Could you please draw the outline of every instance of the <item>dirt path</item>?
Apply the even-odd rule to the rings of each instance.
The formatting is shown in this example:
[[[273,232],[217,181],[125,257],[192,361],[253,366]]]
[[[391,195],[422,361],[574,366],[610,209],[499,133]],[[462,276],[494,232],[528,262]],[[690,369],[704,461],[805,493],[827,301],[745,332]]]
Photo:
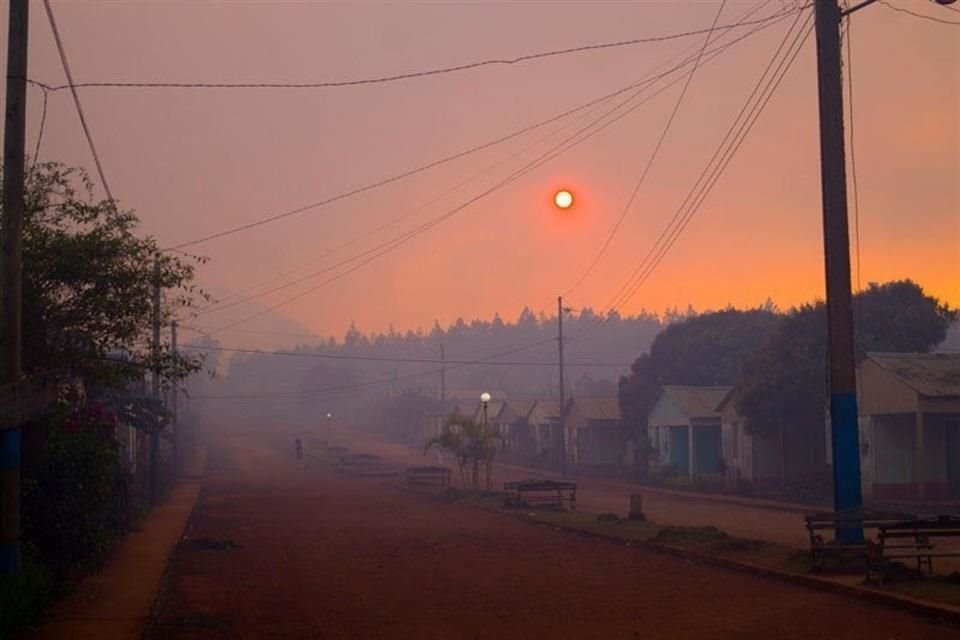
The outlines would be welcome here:
[[[167,585],[147,638],[408,638],[412,639],[505,638],[871,638],[960,638],[958,631],[857,601],[616,544],[534,526],[506,516],[433,500],[384,485],[382,481],[345,477],[318,463],[296,466],[289,450],[268,451],[251,437],[232,439],[221,453],[211,453],[210,478],[188,528],[190,539],[181,544],[172,562]]]

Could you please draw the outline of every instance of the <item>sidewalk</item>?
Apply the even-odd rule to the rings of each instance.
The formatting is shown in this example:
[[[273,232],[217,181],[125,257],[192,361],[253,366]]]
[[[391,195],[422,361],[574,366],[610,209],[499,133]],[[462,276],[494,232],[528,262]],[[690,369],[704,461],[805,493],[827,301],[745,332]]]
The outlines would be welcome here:
[[[74,640],[114,640],[139,639],[150,614],[169,559],[182,534],[196,502],[201,487],[206,460],[206,450],[200,449],[190,467],[165,503],[151,510],[139,531],[129,533],[101,571],[84,579],[76,591],[53,606],[39,630],[29,637],[44,640],[69,639]]]

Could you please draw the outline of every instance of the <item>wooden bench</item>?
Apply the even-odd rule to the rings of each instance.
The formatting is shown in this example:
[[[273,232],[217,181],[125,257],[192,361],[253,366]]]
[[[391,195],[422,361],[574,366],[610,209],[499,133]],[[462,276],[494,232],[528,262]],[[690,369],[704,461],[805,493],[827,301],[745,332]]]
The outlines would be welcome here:
[[[423,485],[439,485],[443,487],[449,487],[451,475],[451,471],[448,467],[430,466],[421,466],[407,469],[406,474],[406,480],[408,484]]]
[[[381,460],[379,456],[371,454],[357,453],[359,454],[345,455],[340,458],[340,464],[345,467],[348,467],[359,470],[365,470],[374,469],[380,466]]]
[[[549,506],[562,508],[567,504],[572,511],[576,509],[576,491],[577,487],[576,482],[547,480],[526,480],[505,483],[504,487],[507,504],[513,506]]]
[[[877,531],[882,526],[895,524],[917,518],[914,514],[883,512],[867,509],[858,509],[838,512],[815,512],[804,517],[809,536],[812,569],[816,572],[824,571],[828,557],[838,560],[845,558],[854,558],[866,565],[874,543],[865,535],[863,541],[855,543],[846,543],[830,540],[823,535],[825,531],[835,531],[845,529],[862,529],[866,531]]]
[[[870,552],[867,576],[868,581],[876,578],[882,582],[884,573],[893,561],[904,559],[916,559],[917,572],[933,574],[933,558],[960,557],[960,550],[936,549],[935,541],[952,538],[960,540],[960,517],[952,516],[937,516],[929,518],[918,518],[880,526],[877,543]]]

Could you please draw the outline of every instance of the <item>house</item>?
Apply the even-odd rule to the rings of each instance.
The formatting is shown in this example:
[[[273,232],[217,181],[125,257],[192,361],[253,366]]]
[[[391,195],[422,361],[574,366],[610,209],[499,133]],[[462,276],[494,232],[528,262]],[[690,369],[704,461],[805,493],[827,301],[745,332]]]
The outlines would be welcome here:
[[[893,500],[909,498],[934,499],[960,499],[960,353],[911,354],[869,353],[859,368],[861,469],[864,494],[870,500]]]
[[[560,426],[560,404],[558,400],[546,399],[538,399],[533,402],[530,411],[527,416],[527,421],[533,440],[533,455],[535,462],[545,467],[556,469],[560,468],[561,435]]]
[[[721,412],[717,408],[733,388],[728,386],[679,386],[665,385],[648,417],[648,435],[656,455],[654,467],[659,468],[670,466],[679,473],[693,477],[699,474],[719,474],[723,472]]]
[[[617,467],[623,464],[626,450],[626,436],[622,423],[619,401],[617,397],[604,397],[600,398],[579,397],[570,399],[565,409],[564,423],[567,434],[567,460],[575,467],[582,469],[593,469]]]
[[[721,447],[724,471],[724,489],[730,493],[739,492],[749,487],[763,491],[773,490],[781,487],[783,482],[783,453],[781,449],[781,438],[774,434],[749,433],[745,418],[739,415],[736,409],[736,388],[730,390],[716,407],[721,419]]]
[[[504,457],[515,462],[525,462],[534,457],[535,447],[533,435],[528,422],[528,418],[535,401],[527,399],[512,399],[501,402],[495,415],[488,410],[488,418],[490,423],[504,439]]]

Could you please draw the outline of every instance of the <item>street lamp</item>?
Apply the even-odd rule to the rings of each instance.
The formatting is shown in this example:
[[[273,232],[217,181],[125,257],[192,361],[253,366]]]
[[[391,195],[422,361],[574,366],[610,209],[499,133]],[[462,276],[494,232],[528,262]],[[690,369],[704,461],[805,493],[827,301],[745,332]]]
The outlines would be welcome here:
[[[487,419],[488,417],[487,412],[488,404],[491,400],[491,396],[488,392],[483,392],[480,397],[482,403],[483,417],[483,426],[487,426]]]
[[[326,415],[327,421],[327,446],[329,447],[331,444],[331,434],[332,414],[328,412]]]

